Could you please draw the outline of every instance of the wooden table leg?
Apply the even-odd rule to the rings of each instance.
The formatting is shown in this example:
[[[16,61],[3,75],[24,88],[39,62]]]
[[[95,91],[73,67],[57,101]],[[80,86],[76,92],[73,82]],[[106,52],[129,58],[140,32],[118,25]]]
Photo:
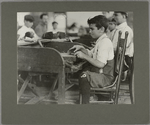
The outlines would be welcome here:
[[[58,74],[59,75],[58,78],[58,104],[65,104],[65,73],[63,68],[63,71]]]
[[[48,95],[48,98],[51,98],[53,92],[56,86],[58,79],[58,74],[55,79],[53,84],[52,85],[52,86]]]
[[[31,79],[31,76],[27,76],[27,77],[22,86],[20,90],[17,94],[17,103],[18,103],[20,98],[28,84]]]
[[[28,82],[27,87],[29,87],[33,94],[36,94],[34,95],[39,96],[36,91],[34,87],[30,82],[29,84]],[[19,76],[18,75],[18,80],[23,84],[25,81]],[[32,76],[31,77],[32,79]]]

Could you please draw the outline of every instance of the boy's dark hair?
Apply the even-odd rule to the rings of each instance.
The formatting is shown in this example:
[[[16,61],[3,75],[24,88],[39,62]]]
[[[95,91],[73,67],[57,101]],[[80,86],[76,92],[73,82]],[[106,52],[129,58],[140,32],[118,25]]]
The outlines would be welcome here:
[[[33,38],[31,34],[31,32],[26,32],[24,38],[26,37]]]
[[[40,15],[40,19],[44,18],[42,17],[44,16],[48,16],[48,14],[46,13],[44,13]]]
[[[87,20],[89,21],[87,21],[89,25],[92,24],[96,24],[96,26],[99,30],[101,27],[104,27],[104,32],[106,32],[108,25],[108,20],[105,16],[101,15],[97,15],[99,16],[96,16],[90,19]]]
[[[128,13],[123,11],[114,11],[114,15],[116,13],[120,13],[126,17],[127,19],[128,17]]]
[[[29,15],[25,15],[24,20],[31,22],[35,21],[34,20],[33,16]]]
[[[57,24],[59,24],[55,21],[51,23],[53,24],[51,25]]]

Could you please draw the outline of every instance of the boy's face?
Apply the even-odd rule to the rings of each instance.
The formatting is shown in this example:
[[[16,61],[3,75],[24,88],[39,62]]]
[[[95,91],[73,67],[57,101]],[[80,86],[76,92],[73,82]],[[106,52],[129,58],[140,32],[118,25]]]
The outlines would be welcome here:
[[[29,28],[31,28],[33,26],[33,22],[27,21],[25,19],[25,25]]]
[[[46,16],[45,14],[42,18],[43,23],[46,24],[47,24],[48,18],[47,14]]]
[[[59,24],[55,23],[53,25],[53,29],[57,29],[57,25]]]
[[[108,25],[109,30],[111,31],[115,29],[116,25],[115,26],[114,22],[109,22]]]
[[[114,16],[114,18],[117,24],[121,24],[125,19],[125,16],[120,13],[115,13]]]
[[[96,26],[96,24],[91,24],[89,25],[90,31],[89,32],[92,37],[93,38],[97,38],[101,36],[104,32],[101,27],[100,29],[99,27],[99,30]]]

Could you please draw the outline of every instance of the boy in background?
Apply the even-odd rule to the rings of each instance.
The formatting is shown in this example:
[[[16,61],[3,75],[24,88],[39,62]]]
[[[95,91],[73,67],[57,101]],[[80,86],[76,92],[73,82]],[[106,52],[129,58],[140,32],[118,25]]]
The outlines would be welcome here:
[[[38,38],[39,39],[34,30],[31,28],[33,25],[34,18],[30,15],[26,15],[24,18],[24,26],[21,27],[17,32],[17,34],[18,44],[24,42],[37,42]],[[32,38],[30,37],[25,36],[28,35],[25,33],[30,32],[31,35],[32,33]]]
[[[58,27],[58,23],[56,21],[52,22],[53,31],[52,29],[53,34],[56,34],[58,32],[57,27]]]
[[[111,18],[107,20],[109,21],[108,24],[108,28],[107,35],[110,39],[112,41],[116,30],[115,29],[117,25],[116,26],[116,22],[114,18]]]
[[[40,15],[40,20],[39,24],[35,27],[35,31],[38,36],[38,37],[42,38],[43,34],[45,34],[47,32],[48,28],[48,15],[45,13],[44,13]]]

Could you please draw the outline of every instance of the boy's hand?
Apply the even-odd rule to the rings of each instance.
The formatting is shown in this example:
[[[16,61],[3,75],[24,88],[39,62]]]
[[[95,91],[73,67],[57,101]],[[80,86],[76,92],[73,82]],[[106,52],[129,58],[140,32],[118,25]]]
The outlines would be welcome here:
[[[74,55],[78,57],[78,58],[85,59],[85,58],[87,55],[80,51],[77,51]]]
[[[91,42],[91,46],[94,47],[95,47],[96,43],[95,42]]]
[[[84,47],[80,45],[74,45],[73,47],[68,50],[75,50],[72,52],[76,52],[82,49],[84,49]]]

